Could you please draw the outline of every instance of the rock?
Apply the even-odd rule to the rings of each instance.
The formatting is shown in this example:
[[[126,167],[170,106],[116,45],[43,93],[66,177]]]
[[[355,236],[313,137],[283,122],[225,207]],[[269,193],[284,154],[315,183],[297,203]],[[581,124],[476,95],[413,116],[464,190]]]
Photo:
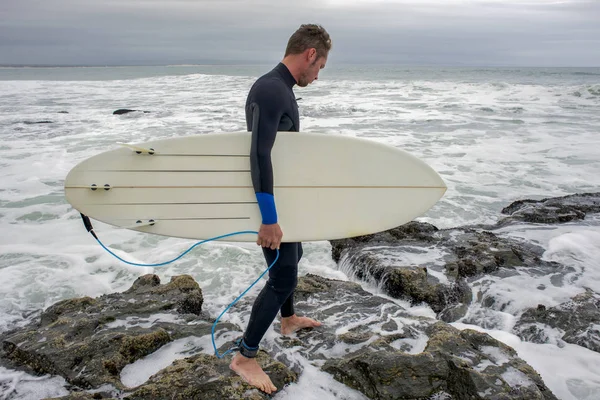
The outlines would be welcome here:
[[[436,241],[433,234],[439,230],[433,224],[414,222],[409,222],[407,224],[382,232],[371,235],[360,236],[352,238],[330,241],[332,248],[332,257],[335,262],[339,262],[343,251],[348,248],[356,247],[366,243],[385,243],[394,242],[398,240],[432,242]]]
[[[463,317],[472,298],[467,282],[487,274],[503,276],[512,269],[525,268],[547,274],[554,274],[566,268],[558,263],[541,260],[545,249],[530,243],[512,238],[498,237],[492,230],[517,222],[557,223],[584,218],[586,214],[600,212],[600,193],[585,193],[541,200],[523,200],[514,202],[501,212],[512,215],[491,226],[461,227],[441,230],[430,224],[413,221],[399,227],[371,235],[332,241],[332,257],[344,271],[357,278],[375,284],[392,297],[406,299],[414,304],[425,302],[445,321],[450,322]],[[444,255],[442,260],[433,260],[421,265],[406,264],[407,256],[428,252],[431,248]],[[440,280],[440,274],[446,278]]]
[[[341,360],[329,360],[323,365],[323,370],[332,374],[335,379],[363,393],[371,399],[425,399],[435,395],[445,395],[458,399],[548,399],[557,399],[545,385],[540,377],[532,368],[519,358],[513,349],[485,334],[470,330],[460,331],[439,321],[428,329],[429,341],[424,351],[417,354],[386,350],[363,351],[348,355]]]
[[[439,398],[470,399],[556,399],[535,371],[520,358],[513,349],[485,334],[470,330],[460,331],[445,323],[428,318],[411,316],[399,305],[369,293],[354,283],[327,279],[310,274],[301,278],[296,293],[296,310],[301,315],[310,315],[327,322],[322,327],[297,333],[298,339],[282,337],[275,343],[282,348],[294,347],[294,350],[310,360],[324,360],[323,370],[333,375],[335,379],[363,393],[371,399],[428,399],[437,394]],[[333,357],[324,357],[324,349],[338,349]]]
[[[568,343],[579,345],[600,353],[600,328],[598,324],[600,320],[600,294],[595,293],[588,289],[583,293],[566,302],[554,307],[547,308],[543,305],[525,311],[513,328],[513,332],[523,340],[538,343],[553,343],[556,339],[548,336],[547,332],[549,327],[554,329],[560,339]],[[560,341],[556,344],[561,345]]]
[[[113,112],[113,115],[121,115],[133,112],[138,112],[141,110],[125,109],[118,109]],[[141,111],[144,113],[150,113],[150,111]]]
[[[561,223],[570,222],[576,220],[583,220],[587,213],[596,213],[600,212],[600,193],[584,193],[555,198],[549,198],[541,200],[521,200],[514,202],[510,205],[502,210],[502,214],[506,214],[511,216],[499,222],[500,226],[515,221],[521,221],[531,223]]]
[[[39,322],[16,332],[10,332],[0,337],[2,344],[1,358],[37,374],[61,375],[71,384],[86,389],[108,384],[123,388],[119,378],[120,371],[127,365],[153,352],[173,340],[192,335],[201,336],[210,333],[211,326],[202,313],[202,292],[196,282],[188,275],[173,277],[170,283],[161,286],[157,275],[147,275],[139,278],[127,292],[106,295],[95,299],[88,297],[66,300],[56,303],[43,312]],[[130,326],[143,319],[156,321],[146,327]],[[160,318],[152,315],[173,315],[171,319],[179,322],[160,322]],[[200,318],[200,323],[188,325],[187,320],[198,322]]]
[[[450,306],[441,311],[437,316],[441,320],[449,323],[454,322],[464,317],[467,313],[469,308],[468,304],[461,303],[454,305]]]
[[[424,352],[417,354],[409,354],[399,351],[380,350],[366,353],[348,355],[342,360],[330,360],[325,363],[323,370],[332,373],[335,379],[363,393],[368,397],[374,399],[424,399],[436,395],[459,399],[556,399],[534,370],[517,357],[516,352],[511,348],[485,334],[470,330],[460,331],[441,322],[431,326],[429,330],[430,339]]]
[[[204,354],[200,354],[183,360],[178,360],[152,377],[139,389],[124,398],[127,400],[166,399],[186,400],[191,399],[222,400],[229,399],[234,400],[243,399],[266,399],[271,397],[250,386],[230,370],[228,360],[219,360],[215,357]],[[270,377],[274,384],[279,390],[288,384],[297,381],[297,375],[289,370],[281,363],[273,360],[264,352],[260,350],[257,360],[263,369]]]
[[[57,398],[48,398],[43,400],[89,400],[106,399],[115,400],[117,399],[109,396],[107,397],[103,395],[98,393],[79,392],[75,392],[65,396]]]
[[[135,280],[130,289],[127,290],[126,293],[138,292],[143,293],[147,291],[151,291],[151,288],[155,287],[160,285],[160,280],[158,276],[153,274],[148,274],[139,277]]]
[[[250,386],[229,369],[229,359],[218,359],[212,355],[198,354],[191,357],[174,361],[171,365],[152,376],[144,384],[126,391],[102,392],[98,393],[78,392],[53,400],[84,400],[117,398],[128,400],[167,399],[186,400],[190,399],[223,400],[232,400],[245,399],[258,400],[267,399],[271,397]],[[297,381],[297,374],[289,370],[281,363],[274,360],[263,351],[259,351],[257,360],[279,390],[289,384]]]
[[[42,120],[40,121],[23,121],[23,123],[28,125],[39,124],[49,124],[53,123],[53,121],[47,120]]]
[[[287,359],[285,349],[294,348],[294,353],[298,353],[307,359],[319,363],[332,357],[338,358],[364,348],[412,351],[419,352],[425,328],[436,321],[430,318],[412,317],[404,308],[384,298],[370,294],[355,283],[329,279],[310,274],[300,278],[295,294],[296,303],[295,308],[298,315],[308,315],[324,323],[321,327],[298,331],[294,337],[280,336],[272,345],[270,352],[278,360],[289,366],[294,371],[301,371],[302,366],[297,364],[295,359]],[[277,321],[274,329],[278,329],[279,324]]]
[[[77,400],[118,398],[131,399],[165,398],[182,399],[198,398],[209,399],[264,399],[269,397],[244,382],[229,369],[229,361],[212,355],[212,347],[208,349],[198,348],[188,358],[177,360],[170,366],[160,371],[139,387],[127,388],[119,378],[124,367],[154,352],[178,338],[210,336],[213,320],[202,312],[203,298],[201,289],[190,275],[173,276],[168,284],[161,284],[158,276],[151,274],[139,277],[128,290],[95,298],[86,297],[61,301],[51,306],[41,314],[40,322],[0,336],[2,347],[0,358],[3,364],[37,374],[61,375],[71,386],[72,393],[60,399]],[[279,388],[297,380],[296,374],[261,351],[259,361]],[[221,322],[218,329],[241,330],[230,324]],[[222,345],[221,353],[233,346],[231,341]],[[203,351],[211,354],[198,353]]]
[[[332,241],[332,255],[339,263],[341,267],[357,278],[375,283],[389,295],[396,298],[406,299],[415,304],[426,302],[437,314],[449,308],[456,312],[445,312],[444,317],[449,323],[451,318],[458,318],[465,313],[465,305],[472,301],[472,293],[466,279],[496,272],[501,268],[510,269],[525,267],[539,267],[556,268],[556,264],[541,260],[542,248],[511,239],[499,237],[488,231],[469,228],[459,228],[440,230],[429,224],[412,222],[402,227],[369,236],[337,241]],[[427,265],[406,265],[403,260],[410,254],[428,252],[432,247],[445,254],[444,259]],[[441,282],[429,273],[429,269],[445,275],[449,282]]]
[[[113,112],[113,115],[119,115],[126,114],[131,112],[135,112],[138,110],[126,109],[118,109]]]
[[[557,223],[584,218],[586,214],[600,212],[600,193],[585,193],[539,201],[525,200],[515,202],[504,209],[503,213],[512,215],[491,226],[476,226],[445,229],[441,230],[430,224],[413,221],[399,227],[371,235],[332,241],[332,257],[344,271],[357,278],[377,285],[392,297],[407,299],[413,303],[426,303],[447,322],[465,315],[465,306],[472,300],[467,281],[488,274],[501,275],[512,269],[527,268],[552,273],[564,268],[560,264],[542,260],[544,249],[531,243],[516,239],[497,236],[491,231],[516,222]],[[433,260],[421,265],[406,264],[407,255],[426,253],[431,249],[444,254],[443,260]]]
[[[387,293],[396,298],[408,297],[414,305],[423,302],[429,304],[435,313],[440,313],[450,305],[461,303],[470,303],[472,295],[471,290],[466,282],[460,278],[452,285],[436,284],[432,284],[427,281],[427,268],[391,268],[383,281]]]
[[[321,327],[299,331],[294,337],[280,337],[260,351],[258,360],[279,389],[295,381],[302,368],[294,359],[288,360],[286,355],[299,354],[343,382],[373,398],[417,398],[422,395],[445,394],[454,398],[475,398],[482,393],[493,399],[515,398],[554,399],[533,370],[517,357],[513,350],[488,336],[470,331],[461,331],[430,318],[414,317],[396,303],[368,292],[355,283],[328,279],[314,275],[300,277],[296,293],[296,308],[300,315],[311,315],[326,323]],[[178,306],[190,298],[195,305],[202,298],[200,289],[192,278],[186,275],[173,277],[169,284],[161,284],[157,276],[146,275],[137,279],[129,290],[96,298],[86,297],[61,301],[44,311],[39,323],[3,335],[1,358],[16,367],[42,374],[62,375],[72,386],[70,395],[62,398],[72,400],[115,398],[128,399],[265,399],[269,397],[248,385],[228,368],[228,359],[219,359],[212,355],[212,349],[201,349],[159,371],[137,387],[124,387],[119,374],[125,366],[150,354],[176,338],[209,336],[211,325],[199,308],[193,308],[198,314],[185,313],[187,309]],[[135,326],[129,324],[146,317],[152,324]],[[157,315],[168,314],[167,322],[156,320]],[[240,329],[223,322],[219,328]],[[222,345],[221,352],[233,344],[229,342]],[[506,392],[516,397],[502,397]],[[249,306],[253,299],[245,299]]]
[[[445,266],[448,275],[460,277],[474,277],[494,272],[501,268],[511,268],[537,266],[548,263],[541,260],[543,249],[513,239],[501,238],[488,231],[478,231],[474,229],[457,228],[443,231],[440,245],[446,246],[448,253],[452,254]]]
[[[348,386],[361,392],[371,399],[411,399],[428,398],[433,395],[445,391],[447,379],[449,375],[448,365],[438,357],[424,353],[413,355],[400,352],[393,352],[382,350],[341,360],[329,361],[324,365],[323,370],[332,374],[334,378]]]

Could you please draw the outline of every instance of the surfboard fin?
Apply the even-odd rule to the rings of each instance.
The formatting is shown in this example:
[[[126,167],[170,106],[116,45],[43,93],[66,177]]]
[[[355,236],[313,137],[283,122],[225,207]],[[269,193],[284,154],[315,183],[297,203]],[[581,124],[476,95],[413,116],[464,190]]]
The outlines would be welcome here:
[[[124,143],[118,142],[117,143],[118,145],[128,148],[132,150],[138,154],[147,154],[151,155],[155,154],[155,150],[152,148],[147,149],[145,148],[140,147]]]
[[[147,226],[153,226],[156,222],[155,220],[151,219],[146,221],[139,220],[134,224],[126,226],[120,226],[117,228],[122,229],[130,229],[142,227]]]

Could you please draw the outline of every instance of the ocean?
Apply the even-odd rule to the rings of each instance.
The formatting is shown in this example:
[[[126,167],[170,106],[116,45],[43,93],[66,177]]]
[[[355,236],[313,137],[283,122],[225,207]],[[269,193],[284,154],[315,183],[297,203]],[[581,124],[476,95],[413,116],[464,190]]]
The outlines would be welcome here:
[[[77,163],[97,153],[116,148],[118,142],[133,143],[195,134],[245,130],[244,104],[248,90],[255,79],[273,65],[235,66],[185,66],[113,67],[0,68],[0,332],[25,325],[39,317],[40,311],[60,300],[126,290],[140,274],[156,273],[164,283],[174,275],[191,274],[203,289],[205,309],[215,317],[265,269],[264,258],[255,244],[209,243],[199,247],[178,262],[161,268],[136,268],[113,259],[85,230],[77,212],[65,200],[63,190],[64,177]],[[501,209],[516,200],[545,198],[600,190],[600,68],[489,68],[332,65],[324,69],[315,83],[305,88],[295,88],[303,131],[362,137],[402,148],[425,161],[441,175],[449,188],[443,198],[419,220],[443,228],[475,224],[492,224],[501,219]],[[549,388],[562,400],[600,400],[600,354],[576,345],[535,344],[522,341],[510,332],[519,313],[542,302],[549,308],[585,291],[586,286],[600,294],[600,215],[592,215],[583,221],[558,225],[512,225],[494,233],[530,240],[545,248],[544,259],[557,261],[572,268],[572,277],[542,292],[532,292],[542,278],[522,276],[479,281],[505,308],[492,311],[500,323],[493,329],[485,329],[488,312],[475,317],[481,305],[473,301],[468,325],[458,322],[453,326],[484,331],[514,348],[540,374]],[[102,241],[131,262],[154,263],[173,258],[196,242],[188,240],[147,235],[94,222]],[[37,399],[68,394],[63,377],[34,376],[0,366],[0,399]],[[363,395],[334,381],[330,376],[307,363],[298,383],[277,394],[276,399],[365,399]],[[329,242],[306,243],[299,275],[312,273],[335,279],[352,280],[333,262]],[[140,382],[185,352],[161,353],[161,363],[148,362],[135,376],[123,376],[124,381]],[[233,310],[222,319],[243,325],[248,313]],[[120,107],[149,112],[112,115]],[[416,306],[414,313],[434,315],[423,306]],[[380,295],[380,289],[363,282],[365,289]],[[272,340],[275,333],[271,328],[264,340]],[[260,284],[246,296],[256,296]]]

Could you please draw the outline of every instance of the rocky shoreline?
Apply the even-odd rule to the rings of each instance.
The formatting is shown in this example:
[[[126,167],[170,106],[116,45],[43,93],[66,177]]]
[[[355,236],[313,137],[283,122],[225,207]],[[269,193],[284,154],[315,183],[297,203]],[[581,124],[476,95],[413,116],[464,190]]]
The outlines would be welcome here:
[[[297,381],[301,368],[285,355],[290,348],[338,381],[374,399],[556,399],[535,370],[519,357],[512,348],[483,333],[468,329],[458,330],[447,323],[463,318],[475,294],[468,283],[474,278],[524,268],[548,274],[567,268],[561,264],[542,260],[543,249],[534,244],[498,236],[492,231],[514,223],[540,224],[561,223],[584,219],[587,214],[600,212],[600,192],[537,201],[527,200],[515,202],[502,211],[508,216],[493,226],[472,226],[441,230],[430,224],[415,222],[378,234],[332,242],[332,258],[357,278],[377,283],[388,296],[415,304],[428,303],[437,318],[414,316],[392,299],[367,293],[359,284],[309,275],[300,278],[296,294],[298,313],[312,315],[325,323],[321,328],[298,332],[296,336],[278,338],[260,353],[260,361],[279,389]],[[0,365],[38,375],[48,374],[62,376],[68,383],[71,394],[60,399],[261,399],[270,397],[249,386],[228,369],[229,357],[218,360],[209,344],[213,317],[204,312],[202,290],[190,275],[173,276],[169,283],[161,283],[157,275],[145,275],[138,278],[129,290],[93,298],[86,297],[61,301],[43,311],[39,320],[25,327],[1,334]],[[590,288],[567,303],[550,308],[542,304],[525,312],[517,322],[513,332],[524,340],[539,343],[547,343],[543,327],[550,327],[561,334],[561,340],[599,352],[600,295]],[[189,337],[202,338],[186,358],[177,360],[137,386],[127,387],[120,376],[126,366],[151,354],[171,343]],[[221,322],[216,333],[222,352],[231,347],[242,331],[241,327]],[[403,264],[395,261],[393,254],[407,252],[426,257],[429,251],[438,255],[435,263]]]

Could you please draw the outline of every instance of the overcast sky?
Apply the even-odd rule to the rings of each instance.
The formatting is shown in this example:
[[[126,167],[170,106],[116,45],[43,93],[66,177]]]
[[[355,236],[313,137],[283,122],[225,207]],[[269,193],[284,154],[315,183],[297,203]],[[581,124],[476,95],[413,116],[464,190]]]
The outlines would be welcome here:
[[[89,65],[221,63],[271,64],[281,59],[289,36],[302,23],[320,23],[331,33],[333,45],[329,64],[366,63],[387,63],[425,65],[585,66],[600,66],[600,0],[258,0],[0,0],[0,64],[65,64]]]

